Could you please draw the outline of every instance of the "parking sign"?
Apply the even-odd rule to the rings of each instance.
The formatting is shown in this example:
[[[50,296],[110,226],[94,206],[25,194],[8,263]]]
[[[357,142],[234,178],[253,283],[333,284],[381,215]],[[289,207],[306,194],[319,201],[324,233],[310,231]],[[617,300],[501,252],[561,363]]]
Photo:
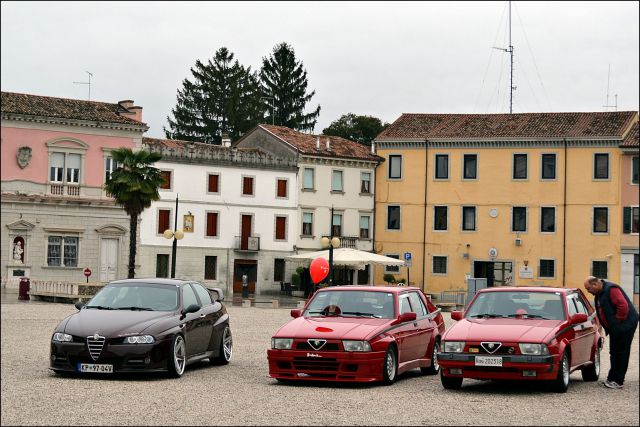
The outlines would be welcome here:
[[[405,252],[404,254],[404,258],[406,261],[410,261],[412,257],[411,253],[409,252]]]

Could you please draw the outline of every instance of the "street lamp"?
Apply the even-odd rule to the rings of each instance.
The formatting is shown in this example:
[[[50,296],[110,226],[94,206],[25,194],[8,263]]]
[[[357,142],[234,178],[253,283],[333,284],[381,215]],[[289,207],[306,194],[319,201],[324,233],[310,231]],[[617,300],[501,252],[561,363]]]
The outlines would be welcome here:
[[[333,236],[333,218],[334,210],[332,206],[331,210],[330,227],[330,237],[322,237],[320,242],[323,249],[325,248],[329,248],[329,286],[333,286],[333,249],[340,247],[341,242],[339,238]]]
[[[171,278],[175,278],[176,259],[177,245],[177,240],[181,240],[184,236],[183,230],[177,230],[178,212],[178,196],[176,196],[175,218],[174,225],[174,230],[168,229],[163,232],[163,236],[167,239],[173,238],[172,255]]]

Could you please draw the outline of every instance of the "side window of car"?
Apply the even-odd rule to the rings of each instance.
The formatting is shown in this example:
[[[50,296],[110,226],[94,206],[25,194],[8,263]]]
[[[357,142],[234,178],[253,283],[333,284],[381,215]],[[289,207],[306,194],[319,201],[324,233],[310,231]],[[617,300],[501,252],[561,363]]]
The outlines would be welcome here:
[[[413,311],[415,311],[418,317],[426,316],[427,312],[427,311],[422,300],[419,295],[415,292],[410,292],[409,294],[409,298],[412,308],[413,306]]]
[[[186,285],[182,287],[183,291],[183,308],[187,309],[186,308],[193,304],[195,304],[199,305],[198,302],[196,295],[194,291],[191,287],[191,286]]]
[[[567,298],[567,303],[569,311],[569,316],[571,316],[577,313],[578,313],[578,311],[576,305],[575,297],[573,296],[569,296],[571,297]]]
[[[579,313],[583,313],[589,315],[589,313],[586,307],[586,306],[582,300],[583,299],[577,295],[574,297],[577,308],[577,310]]]
[[[402,314],[407,313],[412,311],[411,308],[408,297],[407,295],[402,295],[399,300],[400,306],[400,314]]]
[[[196,291],[203,306],[209,305],[213,302],[212,301],[211,297],[208,291],[201,285],[197,283],[190,284]]]

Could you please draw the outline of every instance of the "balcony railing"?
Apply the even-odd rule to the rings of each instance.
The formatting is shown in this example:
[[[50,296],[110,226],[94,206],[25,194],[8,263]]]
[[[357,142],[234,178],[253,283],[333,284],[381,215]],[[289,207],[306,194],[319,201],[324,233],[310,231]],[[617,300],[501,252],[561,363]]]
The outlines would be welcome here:
[[[357,243],[359,239],[359,237],[355,236],[333,236],[339,238],[341,243],[340,242],[340,247],[343,248],[348,248],[357,249]],[[330,239],[332,237],[330,236],[324,235],[321,237],[326,237]]]
[[[234,250],[255,252],[260,250],[260,236],[235,236],[235,241]]]
[[[56,184],[52,183],[50,186],[50,194],[60,196],[80,196],[80,185]]]

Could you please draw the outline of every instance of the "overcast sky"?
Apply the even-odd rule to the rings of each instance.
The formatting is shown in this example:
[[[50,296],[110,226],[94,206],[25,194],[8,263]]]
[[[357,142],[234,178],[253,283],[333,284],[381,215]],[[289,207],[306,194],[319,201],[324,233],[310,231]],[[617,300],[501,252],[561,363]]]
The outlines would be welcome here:
[[[143,120],[151,126],[146,136],[165,137],[162,129],[176,102],[176,92],[185,78],[193,80],[190,69],[198,58],[205,63],[222,45],[228,48],[242,64],[259,70],[262,61],[280,41],[291,44],[308,73],[309,89],[317,91],[308,109],[320,105],[322,110],[314,133],[318,133],[343,114],[373,115],[390,124],[403,113],[509,113],[509,54],[491,47],[508,47],[508,2],[84,2],[1,2],[1,87],[5,91],[87,100],[88,86],[72,82],[87,82],[91,71],[91,100],[107,102],[130,99],[143,108]],[[606,111],[608,86],[610,104],[620,111],[639,110],[639,2],[517,2],[512,2],[512,40],[515,56],[514,79],[514,112]]]

